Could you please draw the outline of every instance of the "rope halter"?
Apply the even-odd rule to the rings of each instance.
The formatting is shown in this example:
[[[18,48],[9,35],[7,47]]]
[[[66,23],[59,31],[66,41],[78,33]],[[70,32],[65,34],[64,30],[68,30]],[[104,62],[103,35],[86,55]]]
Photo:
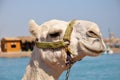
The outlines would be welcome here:
[[[37,41],[35,42],[37,47],[39,48],[48,49],[53,49],[62,48],[63,47],[64,48],[67,55],[66,62],[66,66],[69,65],[69,69],[68,67],[67,71],[65,80],[68,80],[70,71],[72,65],[75,61],[72,60],[71,55],[72,54],[73,54],[70,48],[67,47],[70,45],[71,34],[73,29],[73,25],[75,24],[75,20],[72,20],[68,25],[66,30],[62,41],[52,42],[39,42]]]
[[[73,28],[74,23],[75,25],[75,20],[72,20],[68,25],[64,35],[63,40],[55,42],[40,42],[36,41],[35,43],[38,48],[49,49],[53,49],[62,48],[63,47],[64,48],[66,53],[73,54],[71,51],[72,50],[68,48],[68,47],[70,43],[71,35]]]

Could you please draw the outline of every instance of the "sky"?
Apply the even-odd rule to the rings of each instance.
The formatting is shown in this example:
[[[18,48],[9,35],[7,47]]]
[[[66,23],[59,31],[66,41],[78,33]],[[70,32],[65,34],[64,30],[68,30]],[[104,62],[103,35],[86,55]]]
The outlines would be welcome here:
[[[30,34],[29,31],[29,25],[28,27],[29,20],[34,19],[39,25],[47,21],[54,19],[69,21],[73,19],[86,20],[94,22],[98,24],[102,33],[104,38],[107,37],[108,37],[109,34],[108,29],[109,31],[114,33],[116,37],[120,37],[120,0],[0,0],[0,38],[7,37],[27,36],[31,35]]]

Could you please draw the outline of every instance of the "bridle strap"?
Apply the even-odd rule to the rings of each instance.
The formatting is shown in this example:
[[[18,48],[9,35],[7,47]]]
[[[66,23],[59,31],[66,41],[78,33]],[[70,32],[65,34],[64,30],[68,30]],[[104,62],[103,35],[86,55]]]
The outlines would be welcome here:
[[[64,48],[67,55],[66,62],[66,66],[69,65],[70,66],[68,70],[67,69],[66,78],[65,80],[68,80],[69,74],[70,73],[70,69],[72,65],[75,61],[72,60],[71,55],[72,53],[74,55],[71,50],[68,46],[70,43],[72,31],[73,29],[73,25],[75,24],[75,20],[72,20],[68,25],[66,30],[62,41],[52,42],[37,42],[36,40],[36,46],[39,48],[47,49],[51,49]]]
[[[58,41],[56,42],[36,42],[36,46],[39,48],[41,48],[46,49],[44,48],[55,49],[65,47],[69,44],[65,44],[64,41]]]
[[[64,48],[69,49],[65,47],[68,47],[68,46],[70,43],[71,34],[73,29],[73,26],[75,22],[75,20],[72,20],[68,25],[66,30],[65,33],[65,34],[62,41],[52,42],[39,42],[37,41],[35,42],[37,47],[39,48],[43,48],[46,49],[44,48],[55,49],[60,48],[64,47]],[[69,50],[69,52],[70,52],[70,51]]]
[[[68,41],[70,43],[71,34],[73,29],[73,25],[75,24],[75,20],[72,20],[69,24],[65,32],[63,39],[64,41]]]

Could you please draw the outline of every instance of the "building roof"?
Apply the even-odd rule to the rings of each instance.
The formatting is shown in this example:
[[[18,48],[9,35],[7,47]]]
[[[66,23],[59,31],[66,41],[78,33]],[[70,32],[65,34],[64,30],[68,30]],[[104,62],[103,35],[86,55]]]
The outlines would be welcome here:
[[[20,41],[20,39],[19,38],[11,37],[5,37],[3,38],[2,39],[2,40],[9,41],[14,41],[12,40],[16,41]]]
[[[26,42],[31,42],[35,41],[35,37],[29,36],[20,36],[22,37],[18,37],[23,43]]]
[[[22,41],[22,43],[27,42],[31,42],[35,41],[35,38],[31,36],[22,36],[18,37],[6,37],[2,38],[1,42],[2,40],[5,41]]]

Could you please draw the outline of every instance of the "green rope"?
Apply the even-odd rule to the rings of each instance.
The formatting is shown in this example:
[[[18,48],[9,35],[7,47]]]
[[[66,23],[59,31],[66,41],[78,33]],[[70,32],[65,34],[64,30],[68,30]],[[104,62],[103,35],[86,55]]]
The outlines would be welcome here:
[[[75,20],[72,20],[69,24],[65,32],[65,34],[63,38],[64,41],[69,41],[70,42],[71,35],[73,28],[74,23],[75,25]]]
[[[54,49],[58,48],[65,47],[68,45],[66,44],[62,41],[58,41],[56,42],[36,42],[36,46],[39,48],[50,48]]]
[[[73,28],[73,26],[75,22],[75,20],[72,20],[69,24],[65,32],[65,34],[63,38],[63,41],[51,42],[36,42],[36,46],[39,48],[50,48],[54,49],[63,47],[67,47],[68,45],[68,44],[64,42],[66,41],[70,42],[71,35]]]

